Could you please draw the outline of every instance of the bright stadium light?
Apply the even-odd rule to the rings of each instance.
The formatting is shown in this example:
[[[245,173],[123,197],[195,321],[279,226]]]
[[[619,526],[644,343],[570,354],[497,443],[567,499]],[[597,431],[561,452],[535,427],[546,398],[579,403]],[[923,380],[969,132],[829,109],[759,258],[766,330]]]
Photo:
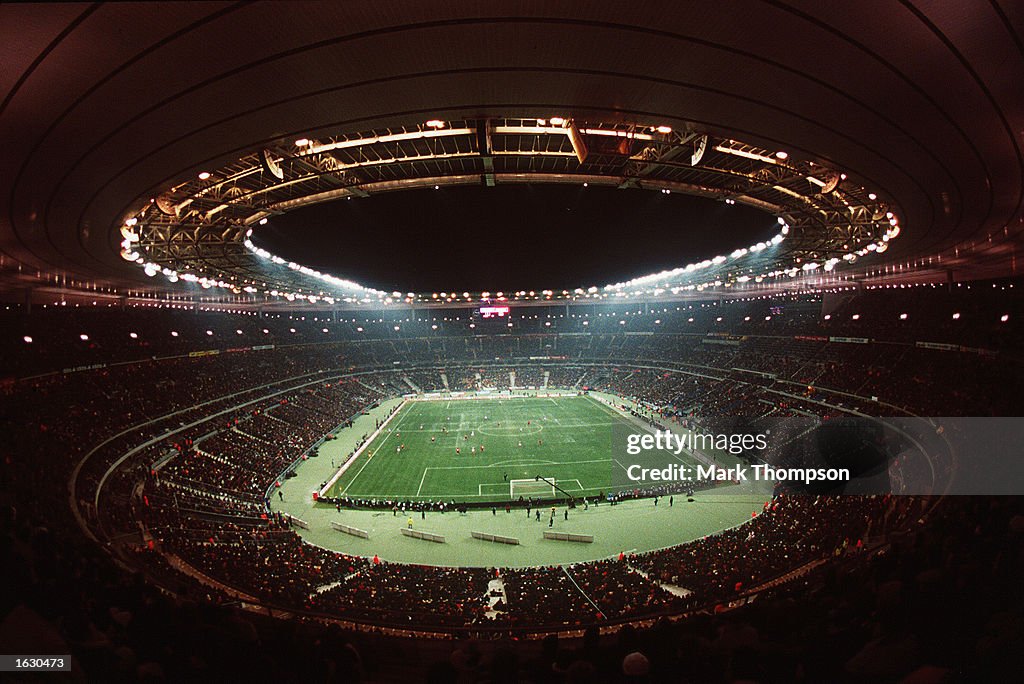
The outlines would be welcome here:
[[[765,162],[771,164],[775,164],[776,160],[767,156],[738,149],[730,148],[722,145],[718,145],[714,149],[719,152],[732,155]]]

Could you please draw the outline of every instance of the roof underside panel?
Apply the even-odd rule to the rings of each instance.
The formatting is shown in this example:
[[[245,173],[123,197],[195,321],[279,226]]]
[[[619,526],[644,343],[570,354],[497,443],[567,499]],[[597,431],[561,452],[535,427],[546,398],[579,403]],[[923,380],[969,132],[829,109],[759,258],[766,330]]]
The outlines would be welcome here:
[[[943,260],[962,276],[1012,272],[1019,247],[1024,170],[1024,55],[1019,4],[974,2],[736,3],[625,5],[600,1],[579,3],[169,3],[0,5],[0,258],[0,288],[20,288],[62,277],[89,287],[159,287],[118,257],[120,223],[158,195],[174,190],[186,194],[202,170],[236,174],[252,168],[265,147],[283,158],[295,152],[295,139],[407,131],[434,118],[473,128],[487,120],[570,118],[581,121],[670,126],[676,131],[704,131],[839,169],[898,209],[904,234],[874,266]],[[237,178],[193,206],[224,221],[242,221],[255,207],[363,185],[411,178],[513,173],[625,175],[690,185],[706,182],[712,171],[696,172],[683,156],[648,170],[605,148],[579,166],[567,135],[490,135],[492,150],[481,156],[481,136],[468,135],[343,147],[287,164],[288,179],[309,176],[268,195],[263,172]],[[800,183],[789,178],[758,199],[771,203],[800,190]],[[708,167],[741,169],[740,160],[708,154]]]

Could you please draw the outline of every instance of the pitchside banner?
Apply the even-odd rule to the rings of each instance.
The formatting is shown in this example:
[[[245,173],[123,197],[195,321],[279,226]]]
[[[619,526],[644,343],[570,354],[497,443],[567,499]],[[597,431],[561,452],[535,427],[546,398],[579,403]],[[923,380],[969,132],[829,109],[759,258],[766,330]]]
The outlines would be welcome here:
[[[648,429],[621,424],[612,427],[612,484],[618,490],[686,491],[733,484],[764,483],[779,492],[816,494],[991,495],[1024,495],[1024,418],[901,418],[839,417],[835,418],[789,417],[772,419],[721,418],[687,426],[672,423],[651,425]]]

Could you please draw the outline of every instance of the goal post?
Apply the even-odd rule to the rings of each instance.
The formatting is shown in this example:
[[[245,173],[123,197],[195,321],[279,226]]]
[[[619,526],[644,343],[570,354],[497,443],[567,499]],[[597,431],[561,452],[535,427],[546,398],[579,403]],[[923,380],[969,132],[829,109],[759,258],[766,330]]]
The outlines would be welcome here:
[[[555,498],[555,487],[549,482],[542,479],[529,478],[531,479],[514,479],[509,481],[510,489],[510,498],[517,499],[521,496],[525,498],[533,497],[542,498]],[[550,477],[546,479],[553,481]]]

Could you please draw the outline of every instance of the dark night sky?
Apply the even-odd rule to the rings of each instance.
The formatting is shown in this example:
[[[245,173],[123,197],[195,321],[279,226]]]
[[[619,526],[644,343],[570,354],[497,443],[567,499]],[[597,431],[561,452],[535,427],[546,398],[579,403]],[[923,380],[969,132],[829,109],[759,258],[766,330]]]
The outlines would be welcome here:
[[[280,256],[364,285],[390,291],[431,291],[557,289],[603,285],[726,253],[771,237],[778,228],[775,217],[753,209],[675,193],[668,195],[655,191],[555,185],[507,185],[490,188],[470,186],[385,193],[367,198],[336,201],[299,209],[277,217],[255,232],[255,243]]]

